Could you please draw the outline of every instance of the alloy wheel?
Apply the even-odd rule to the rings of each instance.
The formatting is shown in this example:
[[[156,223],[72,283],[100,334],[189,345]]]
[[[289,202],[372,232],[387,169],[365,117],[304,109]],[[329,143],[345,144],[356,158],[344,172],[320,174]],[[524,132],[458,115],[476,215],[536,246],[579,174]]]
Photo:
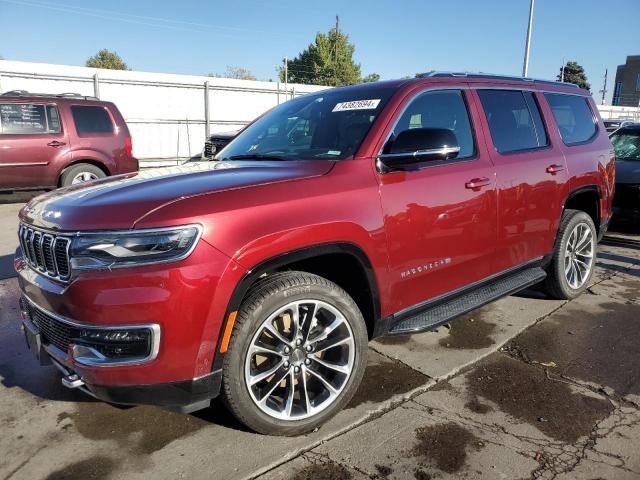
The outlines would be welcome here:
[[[588,224],[584,223],[579,223],[574,227],[569,236],[566,245],[564,255],[564,268],[566,280],[571,288],[576,289],[580,288],[587,280],[593,266],[595,247],[595,240],[592,230]]]
[[[292,302],[280,308],[269,316],[259,327],[252,339],[245,360],[245,383],[253,401],[261,411],[272,417],[282,420],[298,420],[310,417],[323,411],[337,399],[345,387],[352,373],[355,357],[355,342],[351,327],[341,312],[333,306],[323,301],[309,299]]]
[[[81,172],[74,176],[72,180],[71,184],[77,184],[82,183],[88,181],[95,180],[99,177],[97,175],[91,172]]]

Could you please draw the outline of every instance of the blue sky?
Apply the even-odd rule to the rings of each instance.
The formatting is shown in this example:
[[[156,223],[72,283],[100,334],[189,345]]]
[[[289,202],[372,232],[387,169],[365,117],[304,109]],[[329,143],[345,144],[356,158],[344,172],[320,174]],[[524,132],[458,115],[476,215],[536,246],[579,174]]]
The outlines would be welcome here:
[[[300,0],[171,1],[165,0],[0,0],[0,53],[5,59],[79,65],[101,48],[116,50],[134,70],[195,74],[224,71],[227,65],[244,66],[261,79],[276,78],[276,68],[285,54],[292,58],[311,42],[317,31],[325,32],[334,26],[336,13],[340,15],[340,26],[356,46],[356,60],[361,63],[363,74],[377,72],[384,78],[395,78],[430,70],[459,70],[517,74],[521,73],[529,0],[351,0],[312,2]],[[585,68],[595,94],[601,88],[604,71],[608,67],[612,86],[616,65],[623,63],[626,55],[640,54],[640,0],[536,0],[529,75],[534,77],[551,78],[556,75],[563,58],[579,61]]]

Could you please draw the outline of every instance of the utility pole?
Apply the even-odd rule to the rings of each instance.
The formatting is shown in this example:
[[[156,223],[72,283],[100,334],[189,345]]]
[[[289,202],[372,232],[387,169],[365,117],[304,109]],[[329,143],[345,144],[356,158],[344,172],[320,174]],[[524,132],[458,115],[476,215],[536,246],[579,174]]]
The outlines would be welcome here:
[[[289,97],[288,96],[288,59],[286,55],[283,60],[284,66],[284,74],[285,94],[285,98]]]
[[[335,33],[333,49],[333,55],[334,65],[333,63],[334,71],[334,85],[337,84],[337,77],[338,61],[337,63],[338,55],[338,46],[339,24],[339,17],[337,14],[336,16]]]
[[[560,77],[560,82],[564,82],[564,77],[565,65],[565,61],[564,56],[562,60],[562,61]]]
[[[522,74],[523,77],[527,77],[528,73],[529,58],[532,28],[533,17],[534,7],[534,0],[530,0],[530,7],[528,24],[524,58]]]
[[[605,97],[607,90],[607,83],[608,69],[605,69],[604,82],[603,88],[600,92],[602,93],[601,104],[604,105],[605,103]]]

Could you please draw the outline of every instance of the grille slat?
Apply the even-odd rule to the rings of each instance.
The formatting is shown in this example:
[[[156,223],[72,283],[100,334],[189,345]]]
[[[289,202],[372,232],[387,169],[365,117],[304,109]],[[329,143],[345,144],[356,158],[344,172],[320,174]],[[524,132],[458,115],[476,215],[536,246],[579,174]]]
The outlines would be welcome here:
[[[22,250],[26,261],[32,268],[51,278],[58,280],[65,281],[69,280],[70,274],[69,247],[71,243],[70,238],[49,233],[45,233],[28,226],[20,224],[18,233]]]
[[[213,145],[211,141],[207,141],[206,143],[205,141],[204,152],[204,156],[207,158],[212,158],[213,156]]]

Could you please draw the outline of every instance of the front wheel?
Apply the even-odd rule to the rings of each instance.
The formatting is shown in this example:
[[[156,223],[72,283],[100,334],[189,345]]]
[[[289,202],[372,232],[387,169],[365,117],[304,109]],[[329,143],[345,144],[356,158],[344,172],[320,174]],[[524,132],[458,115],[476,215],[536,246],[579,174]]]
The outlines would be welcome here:
[[[557,299],[573,299],[582,293],[587,287],[593,273],[596,257],[596,242],[597,234],[595,226],[590,216],[584,212],[575,210],[566,210],[562,217],[554,250],[551,263],[547,269],[547,276],[544,286],[548,294]]]
[[[287,272],[275,274],[262,280],[254,286],[241,306],[232,333],[230,347],[224,358],[223,387],[225,401],[235,416],[252,429],[261,433],[276,435],[295,435],[307,432],[326,421],[336,413],[352,398],[362,378],[366,364],[368,338],[365,323],[356,304],[345,291],[325,278],[303,272]]]

